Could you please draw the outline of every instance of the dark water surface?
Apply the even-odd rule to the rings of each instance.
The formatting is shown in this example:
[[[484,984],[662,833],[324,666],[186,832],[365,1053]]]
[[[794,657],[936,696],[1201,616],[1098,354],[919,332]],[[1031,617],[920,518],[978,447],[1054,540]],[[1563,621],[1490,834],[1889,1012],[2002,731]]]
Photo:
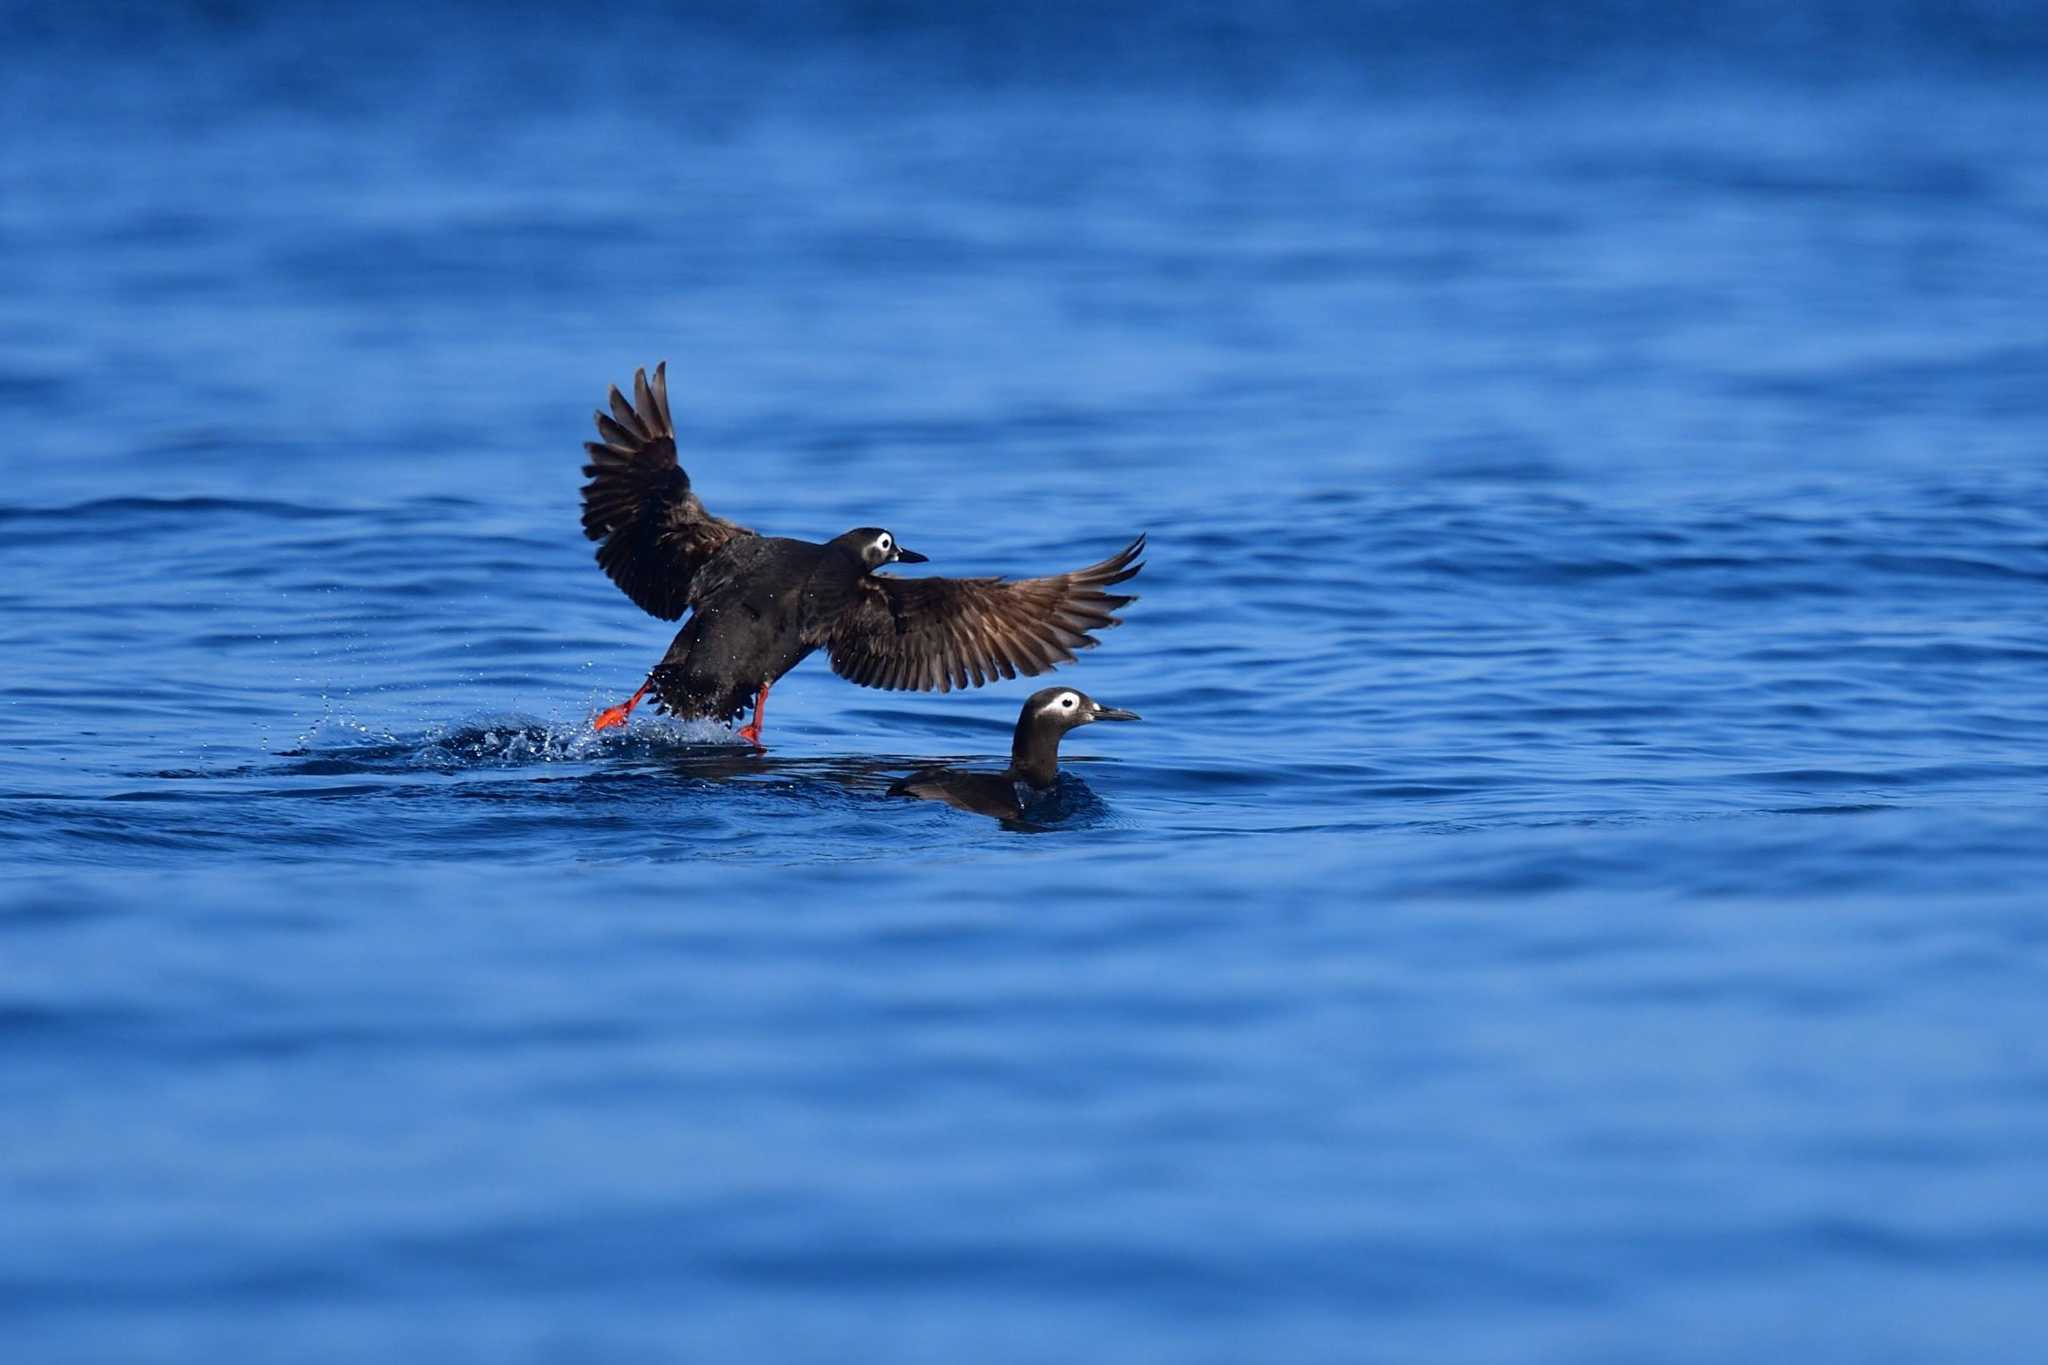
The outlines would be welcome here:
[[[2048,331],[2048,37],[1994,6],[1959,28],[1907,4],[1792,7],[1788,30],[1535,25],[1474,5],[1483,37],[1395,5],[1232,32],[1165,15],[1112,27],[811,6],[683,24],[636,12],[592,33],[463,12],[122,21],[23,10],[1,62],[13,110],[0,147],[0,1317],[8,1361],[388,1360],[2035,1361],[2048,1326]],[[580,440],[605,385],[666,357],[687,464],[713,510],[775,534],[885,524],[947,574],[1078,567],[1150,531],[1142,601],[1066,679],[1147,719],[1068,740],[1069,818],[1038,833],[883,796],[890,778],[938,757],[1000,763],[1026,680],[941,698],[860,691],[810,661],[771,698],[765,756],[712,726],[648,718],[600,739],[585,718],[633,688],[670,636],[602,579],[575,524]]]

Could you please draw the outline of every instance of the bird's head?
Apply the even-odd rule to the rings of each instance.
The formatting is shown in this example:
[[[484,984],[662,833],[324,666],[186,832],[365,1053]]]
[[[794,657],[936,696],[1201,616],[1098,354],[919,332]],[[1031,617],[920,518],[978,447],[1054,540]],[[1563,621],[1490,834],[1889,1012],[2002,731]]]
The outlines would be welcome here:
[[[852,529],[836,539],[869,570],[891,563],[924,563],[929,557],[903,547],[888,529],[874,527]]]
[[[1024,718],[1037,724],[1063,731],[1098,721],[1135,721],[1141,719],[1136,713],[1119,708],[1105,706],[1086,694],[1073,688],[1056,686],[1042,689],[1028,698],[1023,708]]]

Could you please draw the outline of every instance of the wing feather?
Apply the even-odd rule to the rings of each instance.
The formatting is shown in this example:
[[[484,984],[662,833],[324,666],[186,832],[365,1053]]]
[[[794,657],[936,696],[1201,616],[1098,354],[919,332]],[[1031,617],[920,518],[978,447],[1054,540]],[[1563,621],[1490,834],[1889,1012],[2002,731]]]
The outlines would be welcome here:
[[[586,537],[599,543],[595,556],[607,575],[640,607],[661,619],[676,620],[687,610],[693,576],[716,551],[734,539],[756,533],[709,513],[691,489],[689,478],[678,463],[663,363],[656,367],[651,383],[645,369],[636,372],[631,402],[614,385],[607,394],[609,411],[593,414],[601,442],[585,442],[589,460],[582,470],[589,480],[582,488],[582,524]]]
[[[816,642],[825,646],[834,671],[857,684],[889,690],[940,690],[981,686],[996,677],[1034,676],[1076,658],[1075,651],[1098,644],[1091,632],[1121,624],[1116,613],[1137,597],[1108,591],[1138,574],[1147,538],[1141,535],[1116,555],[1076,572],[1026,580],[868,577],[862,580],[851,603],[826,626]]]

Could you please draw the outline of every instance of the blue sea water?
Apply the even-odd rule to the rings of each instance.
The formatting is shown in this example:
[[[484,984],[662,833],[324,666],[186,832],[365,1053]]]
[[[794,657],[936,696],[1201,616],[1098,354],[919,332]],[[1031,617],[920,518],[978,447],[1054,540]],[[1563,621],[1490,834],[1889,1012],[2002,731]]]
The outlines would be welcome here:
[[[2048,837],[2048,26],[2016,5],[1450,6],[872,7],[820,3],[555,15],[525,6],[12,8],[0,34],[0,1326],[8,1362],[337,1361],[2036,1361],[2048,1329]],[[1078,567],[1149,531],[1141,602],[1064,679],[1147,719],[1069,738],[1066,819],[1033,831],[884,796],[890,778],[938,758],[999,764],[1028,679],[944,697],[860,691],[810,661],[771,697],[765,755],[712,726],[649,717],[597,738],[586,717],[633,688],[671,636],[604,581],[576,524],[581,443],[605,386],[665,357],[687,466],[713,510],[774,534],[885,524],[947,574]]]

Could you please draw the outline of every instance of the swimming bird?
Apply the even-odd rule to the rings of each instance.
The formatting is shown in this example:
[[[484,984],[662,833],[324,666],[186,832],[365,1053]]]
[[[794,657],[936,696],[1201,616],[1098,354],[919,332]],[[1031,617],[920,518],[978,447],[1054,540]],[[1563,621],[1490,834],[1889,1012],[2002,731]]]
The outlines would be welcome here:
[[[1055,686],[1039,690],[1024,702],[1013,736],[1011,764],[999,773],[938,767],[921,769],[889,786],[887,794],[941,801],[964,810],[1005,819],[1023,819],[1028,802],[1054,788],[1058,774],[1058,746],[1069,730],[1098,721],[1139,721],[1137,713],[1103,705],[1076,689]]]
[[[663,364],[636,372],[630,403],[615,385],[609,392],[609,410],[594,414],[600,441],[586,443],[581,523],[605,572],[638,606],[664,621],[688,618],[643,684],[628,700],[594,715],[594,729],[622,725],[651,690],[658,708],[689,718],[736,719],[752,700],[753,718],[738,734],[759,746],[765,700],[773,684],[815,650],[824,649],[834,672],[859,685],[881,689],[939,691],[1045,672],[1099,642],[1089,632],[1121,624],[1115,612],[1137,598],[1107,591],[1140,572],[1144,535],[1101,563],[1068,573],[1036,578],[902,579],[874,574],[884,564],[927,562],[882,527],[860,526],[823,543],[767,536],[708,513],[678,461]]]

